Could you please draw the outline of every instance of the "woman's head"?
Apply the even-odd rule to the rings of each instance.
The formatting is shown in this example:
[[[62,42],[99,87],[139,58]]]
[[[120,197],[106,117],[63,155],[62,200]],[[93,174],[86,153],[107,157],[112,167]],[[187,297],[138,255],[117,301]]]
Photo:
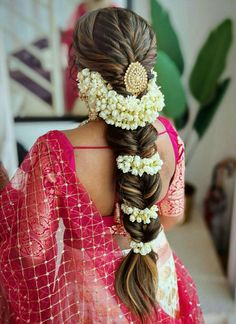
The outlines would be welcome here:
[[[100,73],[105,80],[108,81],[117,92],[124,95],[128,95],[124,83],[124,75],[130,63],[138,61],[145,67],[149,78],[152,78],[151,70],[154,66],[156,58],[156,41],[154,32],[147,22],[142,18],[131,11],[119,8],[107,8],[100,10],[91,12],[79,19],[74,32],[73,45],[74,53],[76,57],[76,64],[80,70],[86,68]]]
[[[152,72],[156,59],[156,42],[155,35],[152,29],[144,19],[129,10],[117,8],[107,8],[98,11],[94,11],[79,19],[74,32],[73,48],[76,59],[76,65],[80,71],[86,67],[91,71],[98,72],[112,87],[118,93],[124,96],[131,95],[127,92],[124,80],[126,70],[132,62],[139,62],[146,69],[148,80],[153,77]],[[115,287],[118,296],[128,307],[144,321],[146,317],[150,317],[156,306],[157,274],[157,257],[154,251],[146,255],[136,254],[132,249],[129,254],[125,257],[116,273]],[[147,174],[140,176],[121,172],[118,168],[117,173],[117,189],[121,203],[140,209],[151,208],[157,201],[161,188],[161,181],[159,173],[153,175]],[[129,130],[109,125],[107,127],[107,139],[116,156],[121,155],[137,155],[143,158],[150,158],[157,150],[155,143],[158,133],[151,123],[133,130]],[[155,239],[160,229],[159,219],[152,219],[150,224],[131,222],[128,214],[124,212],[122,216],[124,226],[133,241],[146,243]],[[138,96],[142,97],[143,93]]]

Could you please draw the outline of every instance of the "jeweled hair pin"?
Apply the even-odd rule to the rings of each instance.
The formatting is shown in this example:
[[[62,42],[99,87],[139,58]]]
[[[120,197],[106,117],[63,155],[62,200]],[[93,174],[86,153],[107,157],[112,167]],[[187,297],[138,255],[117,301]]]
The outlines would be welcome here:
[[[141,93],[146,90],[148,83],[148,79],[147,72],[143,65],[139,62],[134,62],[129,65],[125,73],[124,79],[125,87],[126,85],[126,90],[130,93],[137,96]]]

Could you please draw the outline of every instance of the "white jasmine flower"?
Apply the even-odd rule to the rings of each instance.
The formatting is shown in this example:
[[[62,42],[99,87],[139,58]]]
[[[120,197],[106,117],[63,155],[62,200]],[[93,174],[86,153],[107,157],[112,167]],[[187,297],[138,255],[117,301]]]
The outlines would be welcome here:
[[[134,253],[140,253],[141,255],[145,255],[151,252],[152,248],[151,242],[144,243],[142,242],[131,241],[130,243],[130,247],[132,248]]]
[[[132,207],[125,204],[121,204],[121,209],[125,214],[129,215],[129,220],[132,222],[136,221],[139,223],[143,222],[145,224],[149,224],[152,218],[153,219],[157,219],[158,217],[158,207],[155,205],[154,205],[150,208],[146,208],[142,210],[136,207]]]
[[[134,156],[128,155],[118,156],[116,160],[118,169],[122,169],[121,170],[126,173],[129,172],[134,175],[137,176],[137,175],[142,176],[144,172],[145,173],[152,175],[157,174],[160,170],[163,164],[163,162],[160,157],[158,153],[155,153],[152,157],[148,158],[140,158],[142,157],[136,155]],[[126,161],[129,161],[129,164],[126,163]]]
[[[95,102],[96,104],[96,111],[98,112],[105,111],[104,115],[99,114],[99,116],[109,124],[129,130],[133,130],[155,121],[159,114],[158,112],[162,110],[164,106],[164,97],[156,83],[156,73],[153,71],[154,79],[150,80],[147,87],[148,91],[140,100],[135,96],[129,96],[125,97],[112,90],[111,85],[106,82],[98,72],[92,72],[87,68],[79,72],[77,79],[81,95],[87,96],[89,107]]]

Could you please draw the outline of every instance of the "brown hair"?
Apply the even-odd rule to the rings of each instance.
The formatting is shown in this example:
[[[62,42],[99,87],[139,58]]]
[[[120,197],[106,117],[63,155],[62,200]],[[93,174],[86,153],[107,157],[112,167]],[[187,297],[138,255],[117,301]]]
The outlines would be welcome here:
[[[74,32],[73,48],[76,58],[76,64],[79,69],[88,68],[101,74],[104,79],[110,83],[114,90],[125,96],[129,95],[124,84],[124,75],[130,63],[138,61],[145,67],[149,80],[153,77],[152,72],[156,59],[156,41],[154,32],[145,20],[131,11],[119,8],[107,8],[98,11],[94,11],[80,18]],[[134,253],[132,249],[122,262],[116,274],[115,286],[117,295],[143,322],[147,317],[151,317],[156,308],[157,272],[157,254],[153,251],[144,256]],[[160,174],[152,175],[145,174],[141,177],[117,170],[117,188],[121,202],[140,209],[149,208],[157,202],[161,188]],[[154,126],[150,124],[132,131],[107,125],[107,140],[116,155],[138,155],[142,157],[151,157],[157,150],[155,142],[158,134]],[[123,213],[123,222],[126,230],[134,241],[148,242],[156,238],[160,229],[160,223],[158,219],[152,219],[150,224],[130,222],[129,216]]]

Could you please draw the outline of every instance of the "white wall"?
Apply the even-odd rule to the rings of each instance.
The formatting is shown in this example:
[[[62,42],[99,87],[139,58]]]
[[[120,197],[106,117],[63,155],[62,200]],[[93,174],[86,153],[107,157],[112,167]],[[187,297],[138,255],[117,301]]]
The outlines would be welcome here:
[[[200,143],[191,160],[187,168],[186,176],[187,180],[198,186],[196,203],[201,206],[210,182],[213,168],[217,162],[227,157],[232,157],[236,158],[236,59],[236,40],[235,38],[228,58],[228,63],[223,76],[230,76],[232,79],[230,86],[214,119],[203,139]],[[184,84],[188,86],[188,78],[198,53],[210,31],[216,27],[220,22],[226,18],[232,18],[234,25],[234,35],[236,35],[236,0],[200,0],[196,1],[192,0],[159,0],[163,7],[167,9],[170,14],[171,20],[179,37],[185,63]],[[150,20],[149,9],[149,1],[134,0],[134,10],[145,17],[146,19]],[[192,120],[198,106],[197,102],[192,98],[187,98],[191,109],[191,118]]]
[[[150,19],[149,1],[149,0],[144,1],[142,0],[133,0],[132,3],[132,10],[134,11],[143,17],[147,20],[149,21]]]
[[[56,23],[62,30],[66,28],[73,11],[83,0],[49,0],[43,1],[21,0],[0,0],[0,29],[5,27],[4,33],[14,34],[19,40],[15,39],[13,40],[9,37],[5,40],[7,51],[11,51],[19,46],[21,47],[23,43],[27,44],[36,39],[47,35],[49,30],[48,4],[53,5],[55,9],[55,15]],[[114,2],[119,6],[124,7],[127,1],[125,0],[115,0]],[[28,20],[32,20],[38,27],[32,28]]]
[[[17,150],[14,135],[14,130],[13,117],[11,113],[10,106],[9,83],[8,75],[6,67],[6,59],[7,59],[5,54],[3,45],[4,41],[4,36],[0,29],[0,47],[1,51],[0,60],[0,159],[5,167],[7,171],[10,176],[14,173],[18,163],[17,154]]]

